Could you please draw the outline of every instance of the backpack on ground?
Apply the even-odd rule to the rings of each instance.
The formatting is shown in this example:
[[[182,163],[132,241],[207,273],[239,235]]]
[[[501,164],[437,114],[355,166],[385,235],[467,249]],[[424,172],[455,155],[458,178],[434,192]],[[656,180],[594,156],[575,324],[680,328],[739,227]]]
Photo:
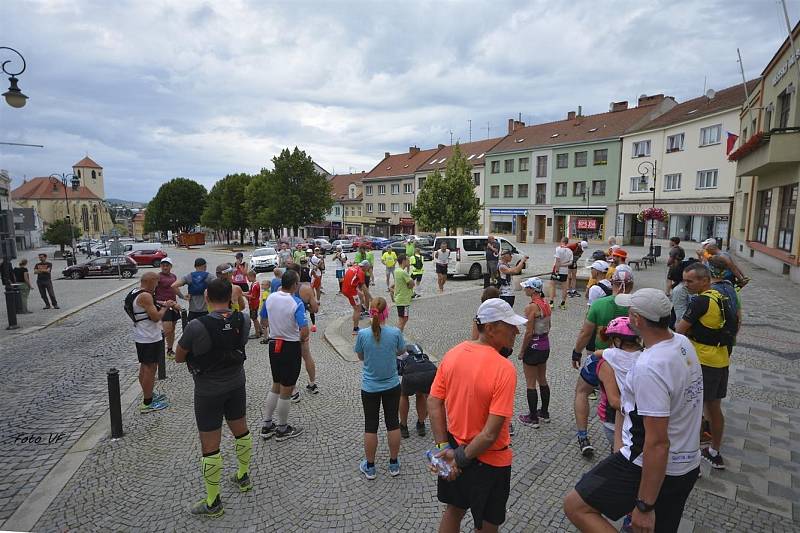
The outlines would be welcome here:
[[[195,271],[190,274],[191,277],[191,281],[188,286],[188,290],[189,294],[194,295],[199,295],[204,294],[206,287],[207,287],[206,280],[209,274],[208,272],[204,271]]]
[[[133,308],[133,304],[136,299],[141,293],[146,292],[143,288],[135,288],[128,293],[125,298],[124,303],[124,308],[125,312],[133,322],[134,324],[141,321],[150,320],[146,313],[145,314],[144,318],[137,318],[136,314]]]
[[[200,321],[206,330],[211,341],[211,348],[207,352],[200,354],[190,353],[187,359],[187,365],[192,375],[201,375],[209,372],[242,365],[246,359],[244,345],[241,340],[241,333],[244,323],[244,315],[239,311],[235,311],[222,320],[208,315],[201,316],[195,319]]]

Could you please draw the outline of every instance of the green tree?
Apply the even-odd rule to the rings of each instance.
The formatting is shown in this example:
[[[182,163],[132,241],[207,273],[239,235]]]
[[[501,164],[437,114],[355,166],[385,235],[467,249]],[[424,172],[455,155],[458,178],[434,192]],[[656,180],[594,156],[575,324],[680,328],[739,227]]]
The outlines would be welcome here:
[[[149,202],[145,215],[145,232],[164,231],[171,231],[175,233],[188,232],[194,229],[200,221],[201,214],[204,208],[207,195],[206,189],[200,184],[190,179],[180,177],[171,180],[160,187],[155,197]]]
[[[222,180],[216,182],[208,194],[206,198],[205,206],[202,212],[200,222],[205,227],[217,230],[223,230],[222,215],[222,190],[224,187]]]
[[[251,180],[251,176],[244,173],[240,173],[225,176],[222,181],[224,184],[222,191],[222,224],[225,229],[239,232],[239,242],[244,242],[244,233],[248,226],[248,219],[246,210],[243,208],[246,196],[246,188]]]
[[[251,228],[260,229],[271,229],[277,235],[279,235],[282,222],[276,209],[277,197],[273,196],[270,187],[271,171],[263,168],[260,173],[251,177],[250,183],[246,186],[244,206],[248,219],[248,224]]]
[[[445,187],[445,179],[438,169],[428,175],[423,186],[420,190],[417,198],[416,205],[412,208],[411,213],[420,229],[427,231],[439,232],[445,225],[447,213],[445,199],[447,195]]]
[[[52,244],[58,245],[63,255],[65,245],[71,245],[73,236],[75,240],[79,239],[82,234],[82,230],[74,224],[68,224],[66,219],[58,219],[48,226],[43,235],[44,240]],[[70,234],[70,228],[72,229],[73,235],[71,238]]]

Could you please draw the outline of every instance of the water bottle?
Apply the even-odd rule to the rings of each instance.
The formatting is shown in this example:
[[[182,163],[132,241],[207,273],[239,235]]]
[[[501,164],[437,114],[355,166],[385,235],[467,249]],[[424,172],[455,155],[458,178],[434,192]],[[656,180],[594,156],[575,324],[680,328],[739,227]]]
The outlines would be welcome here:
[[[426,452],[426,457],[428,461],[431,465],[437,469],[437,472],[440,477],[447,478],[449,475],[451,470],[450,465],[445,459],[436,456],[441,450],[435,448]]]

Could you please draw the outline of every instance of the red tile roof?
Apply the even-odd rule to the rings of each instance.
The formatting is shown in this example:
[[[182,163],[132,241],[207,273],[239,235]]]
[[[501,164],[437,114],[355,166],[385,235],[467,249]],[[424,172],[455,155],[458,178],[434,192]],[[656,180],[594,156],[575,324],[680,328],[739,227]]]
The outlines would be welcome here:
[[[96,168],[101,169],[103,168],[90,158],[87,156],[81,160],[77,163],[73,165],[73,168],[79,167],[86,168]]]
[[[336,201],[348,199],[349,187],[351,183],[359,183],[366,174],[364,171],[359,173],[343,174],[334,175],[329,178],[332,188],[332,195]]]
[[[459,146],[463,154],[473,166],[479,166],[484,164],[485,154],[504,139],[501,137],[461,144]],[[416,171],[431,171],[445,168],[448,160],[453,153],[454,145],[443,147],[421,166]]]
[[[25,182],[11,192],[12,199],[35,199],[64,200],[64,191],[65,187],[60,180],[52,179],[45,177],[36,177]],[[74,192],[70,186],[66,187],[68,199],[97,200],[102,199],[86,187],[82,185]]]
[[[441,149],[438,148],[423,150],[414,147],[406,153],[392,155],[387,153],[385,158],[362,179],[366,180],[370,180],[391,177],[411,176],[436,153]]]
[[[740,108],[745,101],[745,92],[742,84],[738,84],[716,92],[713,99],[709,99],[705,96],[698,97],[679,104],[659,117],[635,129],[630,130],[629,133],[667,127],[717,113],[723,111]],[[747,82],[748,94],[752,93],[761,79],[755,79]]]

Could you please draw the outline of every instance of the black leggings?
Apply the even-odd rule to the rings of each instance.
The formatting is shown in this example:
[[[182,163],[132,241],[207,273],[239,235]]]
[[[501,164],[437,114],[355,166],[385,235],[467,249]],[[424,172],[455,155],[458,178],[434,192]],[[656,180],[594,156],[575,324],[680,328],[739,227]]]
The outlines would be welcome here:
[[[377,392],[371,392],[361,391],[361,395],[365,419],[365,433],[377,433],[379,422],[379,416],[381,403],[383,403],[384,419],[387,431],[397,430],[399,427],[399,407],[401,387],[399,385],[393,388]]]

